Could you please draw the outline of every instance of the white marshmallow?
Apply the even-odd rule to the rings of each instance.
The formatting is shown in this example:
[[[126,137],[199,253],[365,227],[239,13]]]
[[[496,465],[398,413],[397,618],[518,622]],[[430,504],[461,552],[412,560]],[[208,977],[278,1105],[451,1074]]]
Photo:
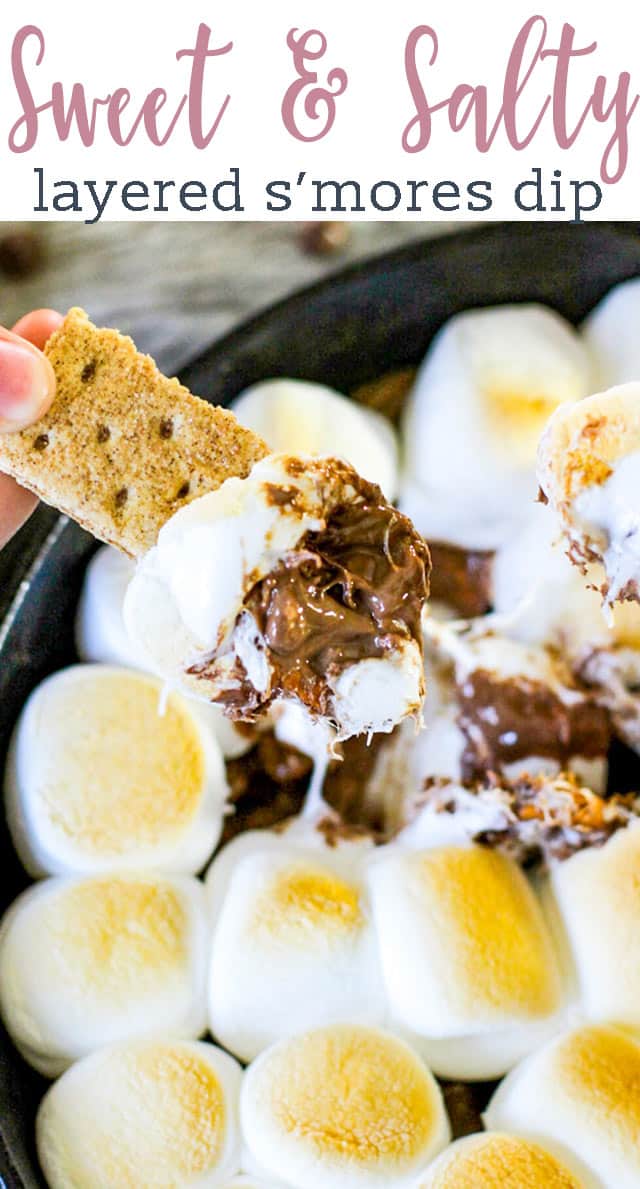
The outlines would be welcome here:
[[[368,481],[376,483],[390,501],[396,496],[398,471],[398,446],[393,428],[385,417],[321,384],[286,378],[259,382],[239,394],[230,405],[240,422],[263,438],[273,452],[295,455],[329,455],[344,458]]]
[[[57,878],[43,881],[19,896],[6,914],[0,930],[0,1009],[6,1028],[29,1063],[49,1077],[57,1076],[73,1061],[106,1044],[156,1033],[195,1040],[206,1028],[205,989],[209,931],[202,884],[190,877],[165,878],[148,875],[123,874],[88,878]]]
[[[420,851],[434,847],[465,846],[479,834],[492,831],[501,831],[507,828],[511,820],[502,790],[498,788],[489,788],[478,791],[469,789],[455,780],[442,779],[425,799],[425,794],[419,795],[410,804],[402,828],[393,841],[409,851]]]
[[[237,1116],[241,1069],[233,1059],[211,1044],[159,1039],[151,1041],[109,1046],[76,1063],[49,1089],[39,1108],[36,1126],[38,1154],[49,1189],[122,1189],[126,1186],[146,1186],[160,1189],[220,1189],[240,1168],[240,1145]]]
[[[420,797],[426,781],[431,778],[447,778],[457,781],[461,779],[462,756],[465,746],[465,739],[457,723],[458,709],[451,680],[435,666],[428,665],[426,672],[427,691],[424,706],[422,727],[418,730],[415,723],[408,721],[400,725],[392,737],[381,746],[365,790],[366,805],[377,821],[381,821],[386,834],[395,834],[413,814],[416,802]]]
[[[419,1181],[415,1189],[502,1189],[505,1184],[513,1185],[514,1189],[599,1189],[595,1181],[571,1154],[557,1151],[557,1145],[543,1146],[517,1136],[496,1132],[469,1135],[453,1143],[440,1154]]]
[[[354,1025],[341,1025],[305,1033],[272,1046],[255,1061],[245,1075],[241,1095],[241,1123],[246,1150],[245,1165],[261,1175],[272,1177],[298,1189],[410,1189],[421,1167],[448,1143],[449,1129],[440,1091],[428,1069],[406,1044],[391,1034]]]
[[[305,468],[290,468],[291,458],[273,455],[256,464],[247,480],[228,479],[218,490],[181,508],[160,531],[157,545],[141,561],[125,596],[124,621],[154,671],[196,693],[211,699],[238,686],[237,668],[240,661],[257,693],[266,699],[271,687],[271,666],[254,617],[242,607],[245,595],[254,584],[271,572],[288,552],[293,551],[308,531],[319,531],[326,522],[328,493],[335,478],[332,460],[305,459]],[[335,679],[326,679],[333,696],[332,712],[342,737],[372,731],[390,731],[399,719],[419,712],[424,692],[421,650],[418,643],[406,638],[394,652],[347,666]],[[298,493],[295,499],[280,503],[272,498],[274,487]],[[207,663],[206,676],[189,675],[187,669]],[[346,489],[341,479],[337,481],[344,499]]]
[[[126,591],[135,571],[135,563],[117,549],[104,545],[95,553],[87,568],[76,616],[76,641],[78,653],[82,660],[144,669],[146,667],[143,655],[129,637],[123,621],[123,607]]]
[[[273,1042],[303,1029],[356,1018],[366,1024],[381,1024],[384,1020],[386,1004],[362,867],[372,846],[360,838],[328,847],[317,829],[301,820],[283,834],[251,831],[232,841],[215,859],[206,878],[214,925],[209,981],[209,1024],[216,1039],[242,1060],[251,1060]]]
[[[335,720],[340,725],[339,737],[343,738],[362,734],[390,733],[398,722],[419,712],[424,694],[424,670],[420,647],[415,641],[405,641],[401,648],[380,658],[368,658],[345,668],[332,685]]]
[[[638,873],[640,869],[640,824],[631,824],[617,832],[602,847],[587,849],[552,867],[547,892],[550,911],[558,922],[567,952],[567,960],[573,963],[577,978],[580,1007],[586,1017],[596,1021],[608,1021],[640,1031],[640,904],[638,900]]]
[[[282,1189],[272,1182],[268,1182],[260,1178],[242,1175],[226,1183],[223,1189]]]
[[[169,697],[163,715],[160,711],[162,685],[154,678],[132,670],[96,665],[77,665],[49,677],[31,694],[18,721],[7,762],[5,783],[8,823],[20,858],[31,875],[104,872],[116,868],[148,867],[164,872],[196,873],[211,855],[220,834],[227,788],[220,748],[184,699],[175,693]]]
[[[131,640],[124,624],[123,609],[127,588],[135,572],[135,563],[118,550],[105,545],[99,549],[90,562],[86,573],[76,618],[76,642],[79,655],[85,661],[119,665],[147,670],[149,665],[143,652]],[[198,713],[216,738],[226,758],[234,758],[245,753],[252,744],[246,733],[241,733],[218,707],[194,700],[194,713]]]
[[[637,629],[635,620],[640,618],[640,603],[620,603],[613,609],[614,629],[616,635],[623,638],[627,637],[634,644],[630,647],[621,644],[610,648],[595,649],[582,666],[582,674],[589,683],[599,688],[599,696],[611,713],[614,733],[636,752],[640,751],[640,698],[637,693],[640,682],[640,651],[636,637]],[[629,611],[634,611],[633,623],[627,623]]]
[[[560,1028],[565,998],[553,946],[534,892],[517,864],[496,851],[476,845],[431,845],[424,849],[408,849],[409,833],[374,856],[368,867],[368,878],[393,1024],[406,1031],[432,1068],[441,1076],[473,1080],[500,1076],[526,1053]]]
[[[175,513],[160,531],[157,545],[141,560],[127,593],[123,615],[131,636],[138,641],[152,667],[168,678],[181,679],[187,666],[201,662],[230,641],[248,588],[271,571],[288,551],[294,549],[306,532],[324,526],[321,492],[315,487],[311,471],[289,477],[281,459],[271,456],[256,465],[247,479],[229,479],[216,491],[191,502]],[[300,491],[304,509],[295,504],[280,505],[269,497],[270,485]],[[232,653],[227,653],[227,668],[231,668]]]
[[[241,1175],[226,1183],[223,1189],[281,1189],[277,1186],[272,1182],[268,1182],[262,1179],[251,1176]]]
[[[568,701],[577,700],[579,696],[578,692],[567,687],[567,682],[571,680],[570,674],[561,661],[556,661],[553,653],[534,645],[530,646],[492,631],[490,627],[486,633],[482,632],[483,623],[479,620],[477,633],[470,637],[461,639],[456,654],[456,674],[458,682],[462,682],[475,671],[482,670],[494,674],[497,680],[506,681],[522,677],[532,682],[539,682],[547,686],[560,697]]]
[[[314,719],[304,706],[286,699],[281,699],[271,709],[271,717],[275,737],[281,742],[296,749],[317,763],[322,763],[325,757],[332,752],[335,742],[335,732],[327,722]]]
[[[496,555],[494,563],[494,604],[497,622],[508,635],[524,643],[543,645],[560,651],[573,669],[590,684],[601,688],[603,701],[611,710],[616,731],[631,747],[640,748],[640,700],[636,695],[640,681],[640,606],[634,602],[616,603],[605,619],[600,592],[605,577],[600,565],[591,565],[585,574],[568,560],[565,543],[557,539],[558,529],[552,510],[538,505],[521,534],[513,537]],[[571,766],[591,788],[598,790],[606,785],[606,769],[590,773],[575,757]]]
[[[614,286],[582,323],[581,334],[592,357],[597,386],[603,389],[617,385],[640,380],[640,342],[637,329],[640,318],[640,278],[634,278]]]
[[[573,328],[550,309],[535,305],[507,305],[463,312],[450,319],[436,335],[422,365],[406,405],[403,426],[405,467],[399,504],[427,539],[451,542],[467,548],[495,549],[522,520],[536,496],[535,458],[538,439],[547,418],[560,402],[580,400],[590,389],[589,357]]]
[[[497,1089],[484,1116],[488,1128],[516,1132],[547,1145],[553,1143],[572,1153],[591,1171],[600,1189],[637,1189],[640,1179],[640,1044],[628,1034],[609,1027],[590,1026],[566,1033],[529,1058],[513,1071]]]
[[[601,584],[602,578],[593,573],[586,579],[567,557],[565,544],[560,537],[558,525],[551,509],[540,504],[534,504],[523,527],[511,536],[496,553],[493,568],[493,601],[495,614],[507,635],[529,645],[549,645],[567,654],[571,660],[579,661],[584,654],[595,646],[609,646],[612,639],[610,630],[602,613],[600,596],[591,584]]]

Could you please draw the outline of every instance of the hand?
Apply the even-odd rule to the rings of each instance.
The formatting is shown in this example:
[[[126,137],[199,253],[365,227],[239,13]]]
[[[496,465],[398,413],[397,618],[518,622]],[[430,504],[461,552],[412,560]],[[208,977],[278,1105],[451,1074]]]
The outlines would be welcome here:
[[[35,422],[46,412],[55,394],[55,377],[51,365],[42,352],[46,341],[62,322],[62,316],[52,310],[42,309],[28,314],[19,320],[11,332],[0,327],[0,433],[15,432]],[[5,544],[29,516],[36,503],[36,497],[22,488],[11,478],[0,473],[0,548]]]

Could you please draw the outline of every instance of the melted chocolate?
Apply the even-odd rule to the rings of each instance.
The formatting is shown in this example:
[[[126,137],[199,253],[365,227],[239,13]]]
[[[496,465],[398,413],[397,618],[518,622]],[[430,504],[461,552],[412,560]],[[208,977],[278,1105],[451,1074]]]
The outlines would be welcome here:
[[[261,732],[249,753],[235,759],[227,760],[226,765],[229,799],[235,810],[224,819],[223,843],[247,829],[276,827],[301,811],[312,771],[312,760],[293,747],[278,740],[272,731]],[[340,819],[342,826],[338,827],[330,821],[324,832],[331,835],[347,831],[351,837],[354,830],[377,836],[383,832],[384,823],[369,812],[366,806],[366,787],[381,748],[390,740],[390,735],[376,735],[370,741],[363,735],[346,739],[340,746],[342,758],[330,762],[323,789],[323,797]]]
[[[378,833],[383,833],[385,824],[380,814],[374,814],[366,802],[366,790],[380,752],[394,736],[395,732],[391,734],[376,734],[370,740],[367,735],[354,736],[341,742],[342,760],[331,762],[326,776],[323,791],[324,798],[346,824],[353,826],[365,825],[368,829]]]
[[[488,670],[478,669],[469,675],[457,690],[460,708],[459,723],[466,740],[462,761],[464,781],[480,780],[488,772],[500,772],[504,765],[533,756],[549,758],[566,768],[572,756],[594,758],[606,756],[611,737],[611,725],[609,713],[588,690],[571,691],[582,696],[566,704],[548,685],[523,676],[501,680]]]
[[[430,557],[427,545],[404,515],[386,502],[379,488],[349,471],[349,481],[355,489],[355,499],[337,505],[330,514],[324,531],[306,534],[295,551],[286,556],[279,565],[249,591],[243,605],[255,619],[273,671],[269,698],[261,699],[238,664],[238,687],[218,698],[230,717],[249,718],[282,694],[297,697],[315,713],[329,716],[332,697],[327,678],[336,678],[347,666],[369,658],[380,658],[392,652],[407,640],[421,641],[421,613],[429,592]]]
[[[469,551],[450,544],[429,541],[432,564],[431,585],[431,597],[446,604],[464,618],[472,618],[486,614],[492,607],[492,574],[494,553],[489,551]]]
[[[448,1116],[451,1124],[452,1140],[458,1139],[483,1130],[482,1113],[486,1106],[496,1085],[496,1082],[470,1083],[440,1081],[442,1091]]]
[[[312,761],[294,748],[277,740],[271,731],[260,735],[254,747],[245,755],[225,762],[230,801],[235,811],[225,816],[222,843],[226,843],[237,834],[250,829],[270,829],[300,812],[311,775]]]

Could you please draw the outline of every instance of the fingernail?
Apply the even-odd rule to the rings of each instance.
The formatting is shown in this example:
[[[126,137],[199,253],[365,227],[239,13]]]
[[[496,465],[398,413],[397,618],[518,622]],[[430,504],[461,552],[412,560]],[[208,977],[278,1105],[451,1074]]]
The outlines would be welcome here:
[[[0,430],[8,431],[21,429],[36,421],[49,408],[55,392],[55,377],[49,360],[29,343],[3,328],[0,332]]]

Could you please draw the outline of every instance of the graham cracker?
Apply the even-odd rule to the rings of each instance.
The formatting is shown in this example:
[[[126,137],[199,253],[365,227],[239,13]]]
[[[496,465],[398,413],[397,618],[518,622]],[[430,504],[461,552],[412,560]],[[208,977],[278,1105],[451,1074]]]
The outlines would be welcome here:
[[[146,552],[156,541],[160,528],[179,507],[213,490],[231,476],[246,477],[254,463],[269,452],[258,436],[242,427],[233,414],[196,397],[176,380],[163,377],[151,358],[138,352],[132,340],[113,329],[97,329],[82,309],[72,308],[45,348],[57,380],[56,396],[50,409],[36,425],[15,434],[0,434],[0,470],[11,475],[46,502],[64,512],[101,540],[134,557]]]

